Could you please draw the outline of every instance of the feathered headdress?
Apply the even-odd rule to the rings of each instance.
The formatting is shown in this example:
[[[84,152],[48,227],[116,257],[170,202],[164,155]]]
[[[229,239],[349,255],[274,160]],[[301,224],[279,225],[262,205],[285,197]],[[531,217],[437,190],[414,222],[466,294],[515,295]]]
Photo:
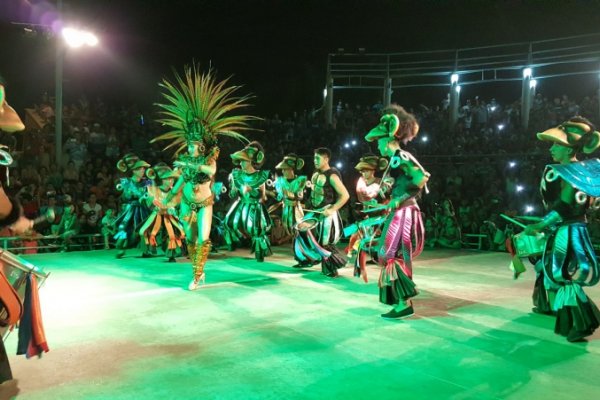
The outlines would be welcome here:
[[[232,95],[241,87],[237,86],[226,86],[229,78],[222,81],[217,81],[212,71],[201,73],[196,65],[184,67],[184,76],[175,73],[175,84],[165,79],[158,85],[164,89],[163,96],[166,102],[155,104],[161,108],[160,114],[162,118],[158,122],[173,129],[153,139],[152,143],[162,140],[173,140],[165,149],[176,147],[176,155],[185,149],[187,142],[203,142],[202,148],[206,151],[217,145],[218,136],[229,136],[246,143],[250,142],[240,132],[250,130],[248,121],[260,119],[249,115],[228,115],[233,111],[248,106],[247,101],[250,97],[246,96],[237,97]]]

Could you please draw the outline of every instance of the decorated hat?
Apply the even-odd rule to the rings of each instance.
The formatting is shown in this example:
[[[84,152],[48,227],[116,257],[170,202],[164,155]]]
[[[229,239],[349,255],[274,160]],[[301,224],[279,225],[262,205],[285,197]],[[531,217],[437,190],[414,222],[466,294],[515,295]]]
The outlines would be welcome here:
[[[164,102],[156,104],[160,109],[161,118],[157,121],[170,130],[166,133],[162,134],[151,140],[152,143],[157,141],[168,140],[172,142],[164,148],[176,148],[176,155],[183,151],[188,143],[202,142],[200,152],[209,151],[212,147],[217,146],[219,137],[228,136],[239,140],[245,143],[249,142],[242,133],[251,129],[249,122],[261,119],[248,115],[239,115],[240,110],[248,106],[249,96],[240,96],[234,95],[241,87],[228,85],[228,79],[218,81],[212,71],[202,73],[197,65],[185,66],[183,75],[175,73],[175,81],[164,79],[159,85],[163,91]]]
[[[146,172],[147,177],[154,180],[158,178],[159,179],[178,178],[179,174],[171,168],[164,162],[160,162],[153,167],[148,169]]]
[[[402,107],[396,104],[392,104],[383,110],[383,114],[378,125],[372,129],[365,137],[365,141],[372,142],[383,138],[402,139],[408,136],[414,137],[419,130],[419,126],[414,115],[408,112]]]
[[[583,117],[573,117],[573,118],[543,132],[537,133],[538,140],[553,142],[566,147],[579,149],[587,154],[591,153],[600,147],[600,133],[596,131],[592,123]]]
[[[122,159],[117,162],[117,168],[122,172],[132,171],[141,167],[150,167],[150,164],[142,160],[136,155],[132,153],[127,153]]]
[[[16,112],[6,101],[5,95],[5,91],[4,87],[0,82],[0,130],[8,132],[15,132],[24,130],[25,126]]]
[[[361,171],[366,169],[375,170],[383,170],[387,167],[388,163],[387,159],[373,155],[367,155],[362,157],[361,156],[359,163],[355,167],[356,170]]]
[[[375,127],[369,131],[365,138],[366,142],[371,142],[379,139],[388,137],[393,138],[398,130],[399,128],[399,118],[394,114],[384,114],[380,119],[380,123]]]
[[[262,146],[259,142],[253,141],[248,144],[245,148],[230,155],[234,164],[238,165],[243,160],[251,162],[256,165],[261,165],[264,161],[264,152]]]
[[[304,165],[304,160],[295,154],[291,153],[284,156],[283,160],[276,165],[275,169],[292,169],[298,171],[302,169]]]

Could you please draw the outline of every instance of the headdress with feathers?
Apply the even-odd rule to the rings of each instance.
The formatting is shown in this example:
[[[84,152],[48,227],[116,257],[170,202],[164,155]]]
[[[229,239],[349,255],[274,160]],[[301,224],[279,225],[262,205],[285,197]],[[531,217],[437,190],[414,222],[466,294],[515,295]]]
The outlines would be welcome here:
[[[212,70],[202,74],[196,65],[184,67],[184,77],[175,72],[175,83],[165,79],[158,85],[164,90],[162,94],[166,102],[155,104],[161,108],[160,114],[162,118],[157,122],[169,127],[170,131],[155,138],[150,142],[165,140],[173,141],[164,149],[177,148],[175,155],[179,154],[189,142],[202,142],[201,152],[205,153],[217,145],[218,136],[229,136],[246,143],[249,141],[240,132],[250,130],[248,122],[259,118],[248,115],[228,115],[234,111],[248,106],[247,101],[250,96],[232,96],[241,87],[237,86],[226,86],[229,78],[222,81],[217,81]]]

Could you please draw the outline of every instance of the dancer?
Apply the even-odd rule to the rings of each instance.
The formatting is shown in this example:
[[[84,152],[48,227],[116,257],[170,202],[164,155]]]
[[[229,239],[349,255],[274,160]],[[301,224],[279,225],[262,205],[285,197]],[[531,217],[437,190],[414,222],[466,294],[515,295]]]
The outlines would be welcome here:
[[[275,187],[277,200],[281,202],[282,206],[282,222],[285,232],[293,237],[292,246],[295,260],[297,261],[296,268],[309,267],[320,260],[320,256],[310,251],[310,245],[307,236],[307,232],[299,231],[295,228],[296,224],[303,218],[304,214],[301,204],[303,200],[307,181],[307,177],[302,175],[296,177],[296,173],[300,171],[304,165],[304,160],[295,154],[292,153],[285,155],[282,161],[277,164],[275,168],[282,171],[282,176],[278,176],[275,182]]]
[[[390,157],[388,174],[393,180],[388,207],[389,211],[378,244],[378,260],[381,267],[379,282],[380,302],[395,306],[387,313],[381,315],[385,318],[402,318],[412,315],[414,311],[411,300],[418,293],[413,280],[412,259],[421,253],[424,243],[424,230],[422,218],[417,202],[417,198],[425,187],[430,175],[411,154],[401,149],[400,143],[405,144],[417,136],[419,128],[416,118],[396,103],[384,109],[379,125],[368,133],[365,139],[369,142],[377,140],[379,150],[382,156]]]
[[[226,86],[227,80],[217,81],[212,72],[201,74],[197,67],[185,67],[184,76],[176,75],[176,83],[174,84],[165,79],[160,85],[164,90],[163,96],[167,102],[158,105],[164,118],[158,121],[172,129],[168,132],[155,138],[152,142],[163,140],[173,140],[166,148],[177,147],[176,155],[187,148],[187,154],[179,155],[174,164],[181,174],[163,204],[168,204],[173,197],[181,193],[181,202],[180,215],[187,242],[188,253],[192,262],[193,276],[188,286],[188,290],[197,290],[205,281],[204,269],[211,247],[210,235],[214,200],[214,195],[211,189],[217,167],[217,160],[219,155],[218,138],[224,135],[248,142],[239,132],[250,129],[247,122],[256,118],[246,115],[231,116],[230,113],[247,106],[247,97],[234,97],[233,93],[240,88],[236,86]]]
[[[377,170],[381,171],[386,169],[388,165],[387,159],[379,157],[375,155],[367,155],[360,158],[359,162],[354,168],[360,172],[361,176],[357,181],[356,192],[357,198],[359,202],[359,218],[364,221],[368,217],[375,217],[372,213],[367,214],[363,212],[381,205],[385,199],[385,191],[389,189],[389,185],[382,185],[381,178],[374,176]],[[367,282],[366,266],[367,256],[370,252],[370,244],[374,243],[379,224],[365,226],[355,232],[351,235],[347,249],[347,254],[354,264],[354,276],[361,277]]]
[[[9,226],[15,234],[20,235],[33,230],[34,221],[30,220],[23,216],[22,208],[16,199],[8,196],[3,189],[8,183],[8,167],[12,162],[12,157],[5,146],[0,145],[0,229]],[[4,274],[2,266],[0,264],[0,304],[3,310],[0,322],[3,326],[15,324],[21,316],[23,311],[23,305],[18,295]],[[0,76],[0,130],[11,133],[24,130],[25,126],[16,112],[6,101],[4,83]],[[9,361],[2,338],[0,338],[0,384],[13,378]],[[44,336],[43,330],[38,330],[39,338],[43,340],[43,350],[48,351]],[[26,329],[21,325],[22,330]]]
[[[587,230],[586,211],[591,204],[596,207],[600,206],[600,200],[591,197],[600,197],[598,171],[600,167],[600,159],[594,159],[578,162],[577,153],[591,154],[600,146],[600,134],[589,120],[582,117],[574,117],[560,125],[537,134],[538,139],[552,143],[550,150],[553,160],[558,163],[546,166],[541,183],[541,192],[545,208],[548,212],[542,220],[525,228],[525,234],[532,235],[545,231],[548,237],[542,258],[543,271],[543,284],[550,294],[549,298],[545,298],[547,292],[541,287],[542,280],[538,278],[534,292],[534,301],[541,311],[545,311],[543,305],[548,304],[556,314],[555,333],[565,336],[569,342],[579,341],[592,334],[600,324],[600,313],[594,303],[584,292],[583,287],[596,285],[600,277],[597,259]]]
[[[158,246],[156,236],[161,233],[164,241],[165,254],[168,258],[168,262],[176,262],[175,257],[177,253],[181,254],[182,245],[185,238],[185,233],[177,214],[177,208],[181,200],[181,194],[174,196],[170,196],[170,192],[173,187],[173,183],[178,176],[169,166],[162,162],[147,170],[146,175],[151,179],[153,183],[147,187],[148,193],[146,200],[147,205],[153,209],[151,214],[140,230],[140,234],[144,239],[146,246],[155,250]]]
[[[349,194],[342,181],[340,172],[329,165],[331,157],[331,151],[327,148],[317,148],[314,152],[314,165],[316,169],[311,178],[311,192],[310,203],[313,209],[322,215],[313,231],[316,235],[318,246],[314,249],[321,254],[322,273],[329,277],[337,277],[339,268],[343,267],[346,262],[344,255],[335,247],[341,237],[343,230],[343,224],[338,211],[349,201]],[[319,247],[323,248],[327,253],[322,252]]]
[[[130,177],[121,178],[119,183],[116,186],[117,190],[122,191],[121,200],[123,205],[122,210],[114,223],[118,227],[118,231],[114,238],[116,242],[115,246],[118,250],[116,257],[120,258],[124,257],[126,248],[130,248],[136,245],[139,240],[139,229],[149,216],[150,212],[143,199],[147,196],[147,187],[150,183],[145,177],[146,168],[150,166],[148,163],[142,160],[136,155],[132,153],[127,153],[117,164],[117,168],[124,173],[131,173]],[[142,240],[142,257],[146,258],[151,256]]]
[[[225,225],[227,230],[226,239],[229,243],[238,243],[242,237],[253,240],[251,246],[257,262],[264,262],[264,257],[272,254],[268,235],[272,226],[272,222],[264,202],[266,198],[266,189],[265,184],[271,174],[266,170],[258,170],[264,161],[264,152],[260,143],[253,141],[243,149],[231,155],[233,162],[241,167],[233,170],[230,176],[230,195],[237,198],[230,208],[225,218]]]

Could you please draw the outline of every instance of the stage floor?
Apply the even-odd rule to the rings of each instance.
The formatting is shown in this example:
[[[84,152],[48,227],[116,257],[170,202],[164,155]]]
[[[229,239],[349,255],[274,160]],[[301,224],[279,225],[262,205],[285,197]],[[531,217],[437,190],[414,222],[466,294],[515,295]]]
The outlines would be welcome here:
[[[407,320],[384,320],[379,315],[390,308],[378,302],[377,267],[369,266],[369,284],[352,277],[352,268],[341,269],[341,277],[333,280],[320,274],[320,267],[300,271],[289,267],[294,263],[287,248],[276,248],[276,255],[259,265],[245,250],[212,256],[207,266],[207,286],[195,292],[185,291],[191,272],[189,262],[167,263],[163,258],[141,259],[131,250],[126,258],[117,261],[114,250],[33,255],[26,259],[52,273],[40,293],[44,321],[50,352],[39,359],[9,356],[16,380],[0,385],[1,398],[36,399],[502,399],[593,399],[600,388],[600,331],[584,343],[572,344],[553,333],[554,318],[531,313],[532,268],[516,282],[508,269],[509,257],[506,253],[427,251],[415,261],[415,280],[421,291],[414,301],[416,314]],[[15,354],[17,334],[12,333],[5,344],[9,354]],[[594,287],[587,293],[600,304],[600,288]]]

